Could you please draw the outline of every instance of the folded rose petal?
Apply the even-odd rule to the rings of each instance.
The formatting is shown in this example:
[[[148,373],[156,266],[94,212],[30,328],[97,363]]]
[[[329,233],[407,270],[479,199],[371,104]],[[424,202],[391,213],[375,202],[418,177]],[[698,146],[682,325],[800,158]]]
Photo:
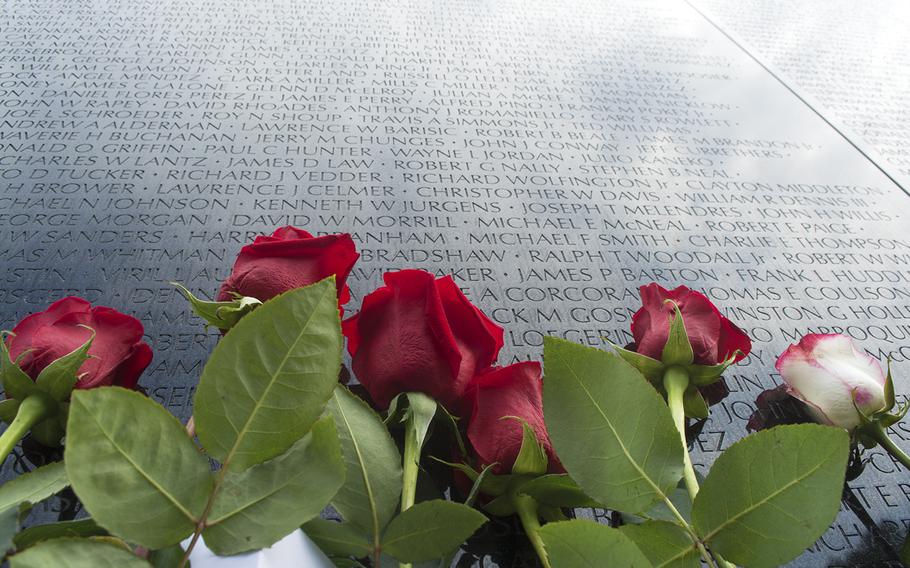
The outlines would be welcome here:
[[[233,300],[232,294],[254,297],[264,302],[284,292],[314,283],[334,275],[336,279],[340,306],[346,303],[351,295],[345,281],[359,256],[349,234],[340,234],[314,237],[306,231],[289,226],[277,229],[271,236],[259,236],[250,244],[243,247],[235,262],[232,272],[222,285],[218,295],[219,302]]]

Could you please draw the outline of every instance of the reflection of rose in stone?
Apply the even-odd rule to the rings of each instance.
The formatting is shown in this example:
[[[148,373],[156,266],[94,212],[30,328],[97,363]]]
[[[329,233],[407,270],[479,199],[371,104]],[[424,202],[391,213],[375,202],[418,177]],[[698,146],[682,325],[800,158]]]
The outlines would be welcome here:
[[[782,425],[815,422],[808,413],[804,404],[789,394],[788,385],[784,384],[761,392],[755,400],[755,408],[747,423],[747,431],[752,432],[767,429]],[[865,466],[865,462],[857,445],[853,444],[846,474],[846,480],[851,481],[861,474]]]
[[[770,428],[779,425],[804,423],[813,421],[805,411],[805,406],[789,394],[787,385],[781,385],[772,389],[766,390],[759,394],[755,401],[755,409],[747,422],[747,430],[753,432]]]

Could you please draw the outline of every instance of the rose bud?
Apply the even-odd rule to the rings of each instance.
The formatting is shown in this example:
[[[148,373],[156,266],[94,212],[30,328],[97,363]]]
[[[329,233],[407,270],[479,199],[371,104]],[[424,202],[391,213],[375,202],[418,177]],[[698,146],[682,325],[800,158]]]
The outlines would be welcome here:
[[[516,417],[522,419],[533,429],[538,441],[545,449],[548,460],[547,470],[551,473],[564,473],[563,469],[554,452],[545,426],[543,414],[541,366],[536,362],[523,362],[503,367],[493,368],[475,378],[467,389],[472,408],[467,430],[467,435],[477,459],[478,470],[494,463],[493,474],[506,474],[511,472],[522,446],[524,433],[522,423]]]
[[[633,315],[631,326],[637,353],[660,361],[670,333],[670,324],[677,306],[683,318],[688,338],[692,348],[695,364],[707,366],[718,365],[732,358],[734,363],[747,356],[751,349],[751,342],[747,334],[725,317],[705,295],[681,285],[670,292],[654,282],[639,288],[643,306]]]
[[[433,398],[452,412],[462,412],[461,398],[470,380],[494,363],[503,344],[503,331],[468,300],[450,277],[434,279],[433,275],[421,270],[405,270],[383,274],[385,285],[365,297],[359,313],[343,322],[343,331],[348,340],[348,349],[352,357],[352,371],[379,407],[386,408],[397,394],[408,392],[421,392]]]
[[[221,286],[217,299],[221,302],[233,301],[237,296],[252,297],[264,302],[284,292],[312,284],[335,275],[340,307],[351,298],[345,281],[359,256],[349,234],[340,234],[315,237],[303,230],[290,226],[285,226],[274,231],[271,236],[257,236],[253,243],[242,248],[234,264],[232,272]]]
[[[869,416],[884,410],[889,410],[886,392],[887,377],[877,360],[864,352],[848,337],[837,334],[810,334],[805,336],[796,344],[791,345],[777,360],[776,366],[791,395],[805,403],[811,415],[819,422],[836,426],[852,431],[864,423],[862,413]]]
[[[10,358],[18,363],[21,369],[34,380],[46,366],[83,345],[94,334],[94,338],[88,351],[89,357],[80,367],[75,388],[84,389],[113,385],[132,389],[136,387],[139,377],[152,360],[152,349],[142,341],[144,331],[140,320],[107,307],[92,307],[88,301],[75,297],[66,297],[51,304],[46,311],[29,315],[15,326],[8,342]]]

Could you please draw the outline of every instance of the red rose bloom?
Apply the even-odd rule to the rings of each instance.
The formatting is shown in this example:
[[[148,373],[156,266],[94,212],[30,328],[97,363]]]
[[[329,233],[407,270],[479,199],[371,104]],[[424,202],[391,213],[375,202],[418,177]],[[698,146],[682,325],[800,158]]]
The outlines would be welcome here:
[[[450,277],[434,279],[433,275],[421,270],[405,270],[383,274],[385,285],[365,297],[359,313],[343,322],[343,331],[348,340],[348,348],[353,360],[352,367],[355,375],[378,405],[385,409],[396,395],[405,392],[421,392],[432,397],[454,413],[462,410],[461,399],[467,385],[473,377],[494,363],[503,344],[503,331],[468,300]]]
[[[231,274],[222,284],[217,298],[220,302],[233,300],[232,293],[253,297],[264,302],[284,292],[309,285],[335,275],[340,307],[351,298],[345,281],[359,256],[350,235],[342,234],[314,237],[306,231],[289,226],[277,229],[271,236],[259,236],[250,244],[243,247],[236,260]]]
[[[502,417],[513,416],[524,419],[533,429],[539,442],[544,446],[549,460],[548,469],[549,473],[564,473],[563,468],[553,450],[545,425],[543,416],[541,366],[536,362],[524,362],[502,367],[494,368],[476,377],[467,389],[472,409],[468,425],[467,435],[476,456],[478,469],[494,463],[494,474],[509,474],[521,449],[523,438],[523,427],[519,421]]]
[[[722,362],[739,350],[735,360],[739,361],[751,351],[751,342],[747,334],[721,314],[706,296],[681,285],[670,292],[654,282],[639,288],[643,306],[634,315],[632,321],[632,332],[638,353],[660,360],[669,335],[670,324],[675,314],[673,304],[665,300],[673,300],[679,307],[694,354],[694,363],[702,365],[714,365]]]
[[[45,311],[29,315],[16,325],[8,343],[11,359],[17,361],[24,372],[35,380],[42,370],[52,362],[82,346],[91,336],[91,331],[82,326],[86,326],[95,332],[95,337],[88,352],[90,356],[81,366],[78,373],[81,377],[74,388],[83,389],[113,385],[132,389],[136,387],[139,377],[152,360],[152,349],[142,341],[144,330],[139,320],[108,307],[92,307],[88,301],[75,297],[67,297],[55,302]]]

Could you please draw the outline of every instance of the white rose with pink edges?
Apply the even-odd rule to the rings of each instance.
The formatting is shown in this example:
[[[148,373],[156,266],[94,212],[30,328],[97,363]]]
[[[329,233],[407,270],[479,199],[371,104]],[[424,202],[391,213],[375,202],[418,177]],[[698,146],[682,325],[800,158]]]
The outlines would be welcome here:
[[[815,419],[822,423],[838,426],[851,432],[864,423],[860,411],[869,416],[886,409],[886,374],[877,360],[864,352],[847,336],[836,334],[810,334],[805,336],[796,344],[792,345],[778,358],[776,365],[790,394],[805,403]]]

